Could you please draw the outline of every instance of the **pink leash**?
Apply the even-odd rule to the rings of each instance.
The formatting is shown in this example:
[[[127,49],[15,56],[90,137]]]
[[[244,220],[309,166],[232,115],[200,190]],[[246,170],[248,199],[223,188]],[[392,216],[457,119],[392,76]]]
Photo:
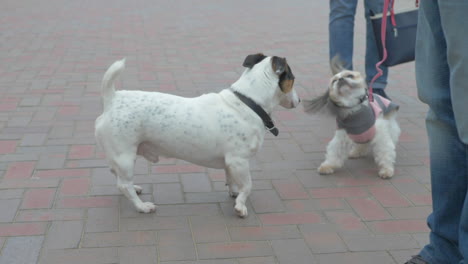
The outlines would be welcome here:
[[[381,31],[381,40],[383,52],[383,56],[382,58],[376,65],[377,74],[375,75],[369,84],[369,101],[373,101],[373,90],[372,86],[375,81],[384,74],[380,67],[383,62],[387,59],[386,40],[386,33],[387,17],[389,5],[391,0],[384,0],[384,5],[382,14]],[[391,15],[392,23],[395,27],[396,23],[394,18],[393,7],[394,1],[392,1]]]

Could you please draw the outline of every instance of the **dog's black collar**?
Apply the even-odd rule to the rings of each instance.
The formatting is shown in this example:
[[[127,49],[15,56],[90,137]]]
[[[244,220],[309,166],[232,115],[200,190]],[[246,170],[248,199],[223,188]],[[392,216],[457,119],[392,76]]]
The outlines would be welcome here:
[[[275,136],[279,135],[279,130],[275,127],[274,123],[269,115],[265,111],[265,110],[251,99],[240,93],[236,91],[232,91],[238,98],[256,113],[262,120],[266,128]]]

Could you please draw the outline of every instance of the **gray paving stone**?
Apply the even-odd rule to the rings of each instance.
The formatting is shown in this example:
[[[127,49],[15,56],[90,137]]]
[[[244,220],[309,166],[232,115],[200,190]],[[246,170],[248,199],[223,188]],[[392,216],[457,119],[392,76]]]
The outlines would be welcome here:
[[[0,190],[0,200],[14,199],[18,198],[22,198],[22,196],[24,192],[24,190],[20,189],[9,189],[5,190]]]
[[[275,190],[259,190],[254,192],[250,196],[250,200],[254,209],[256,213],[262,213],[283,212],[285,209],[281,199]]]
[[[139,247],[132,246],[127,247],[122,247],[118,248],[119,264],[129,264],[138,263],[157,264],[158,262],[156,247],[152,246],[137,246]]]
[[[334,264],[338,263],[357,264],[373,264],[377,263],[382,264],[395,264],[393,258],[385,251],[378,251],[374,252],[361,252],[343,253],[325,254],[321,254],[317,255],[320,264]]]
[[[159,258],[161,261],[182,260],[196,260],[197,258],[196,250],[190,230],[182,230],[161,230],[158,234],[158,239],[157,246],[159,253]]]
[[[303,239],[292,239],[290,240],[276,240],[271,242],[272,246],[280,264],[310,264],[317,263],[315,258]]]
[[[220,209],[219,205],[212,203],[205,204],[191,204],[169,205],[159,205],[157,209],[157,216],[190,216],[199,215],[204,216],[221,215],[222,213]]]
[[[112,232],[90,233],[86,233],[83,237],[81,244],[81,247],[91,248],[104,247],[124,247],[137,246],[156,245],[156,235],[151,231],[133,231],[131,232]]]
[[[175,261],[161,262],[161,264],[237,264],[237,261],[235,260],[222,259],[219,259],[215,260],[207,260],[189,261]],[[250,264],[254,264],[256,263],[252,263]]]
[[[16,215],[19,205],[21,201],[20,199],[10,199],[8,200],[0,200],[0,213],[1,211],[0,218],[0,222],[12,222]]]
[[[229,234],[223,216],[191,216],[190,219],[190,224],[194,239],[195,243],[199,243],[220,242],[229,241]]]
[[[1,254],[0,255],[0,264],[13,264],[11,263],[20,264],[29,264],[37,262],[44,238],[43,236],[33,236],[29,237],[10,237],[5,244]]]
[[[119,231],[119,213],[117,208],[89,208],[88,211],[88,218],[86,221],[86,232],[104,232]]]
[[[185,216],[171,217],[161,217],[150,215],[139,218],[120,218],[120,231],[131,231],[154,230],[182,229],[188,228],[188,220]]]
[[[181,180],[183,187],[184,192],[208,192],[212,191],[211,184],[207,175],[198,173],[196,174],[185,174],[181,175]]]
[[[276,264],[278,263],[275,258],[276,257],[270,256],[268,257],[260,257],[242,258],[238,259],[239,263],[240,264]]]
[[[49,231],[46,238],[45,247],[49,249],[59,249],[78,248],[82,235],[83,227],[83,223],[80,221],[56,221],[53,222]]]
[[[153,187],[154,191],[153,193],[155,200],[156,204],[176,204],[183,203],[184,199],[181,185],[177,183],[169,183],[165,184],[157,184]]]
[[[85,263],[102,264],[119,263],[118,248],[91,248],[87,249],[61,249],[43,250],[41,254],[39,264],[61,264],[59,263],[76,264]]]
[[[270,246],[267,242],[263,241],[248,241],[246,242],[217,243],[197,244],[198,255],[200,259],[219,259],[230,258],[253,257],[269,256],[273,253]]]
[[[353,234],[355,235],[347,234],[342,235],[343,239],[351,251],[368,251],[391,250],[399,250],[404,249],[419,248],[419,246],[415,239],[411,235],[407,234],[395,235],[373,235]]]

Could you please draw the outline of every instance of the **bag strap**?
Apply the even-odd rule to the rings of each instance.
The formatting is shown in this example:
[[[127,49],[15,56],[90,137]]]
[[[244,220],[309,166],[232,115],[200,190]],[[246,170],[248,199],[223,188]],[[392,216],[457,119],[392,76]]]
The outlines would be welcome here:
[[[373,102],[373,87],[372,89],[373,84],[377,79],[383,75],[383,71],[380,67],[383,62],[387,59],[386,38],[386,32],[387,20],[388,10],[390,3],[390,1],[392,1],[392,8],[393,6],[394,1],[391,0],[384,0],[383,13],[382,11],[381,33],[381,37],[380,35],[382,46],[383,54],[382,58],[376,65],[377,74],[374,76],[369,84],[368,93],[369,101]],[[392,18],[392,23],[394,20],[394,15],[392,15],[393,19]]]
[[[394,8],[395,0],[390,0],[391,2],[390,14],[391,22],[394,28],[396,28],[396,24],[395,15]]]
[[[383,54],[382,58],[376,65],[377,74],[374,76],[369,84],[369,89],[368,93],[369,101],[373,102],[373,90],[372,85],[377,79],[383,75],[383,71],[380,68],[381,64],[387,59],[386,38],[386,30],[388,10],[391,3],[390,11],[391,23],[396,31],[396,22],[394,12],[394,6],[395,0],[384,0],[383,13],[382,11],[381,34],[381,39]],[[415,6],[419,8],[419,0],[415,0]],[[395,31],[395,35],[398,33]]]

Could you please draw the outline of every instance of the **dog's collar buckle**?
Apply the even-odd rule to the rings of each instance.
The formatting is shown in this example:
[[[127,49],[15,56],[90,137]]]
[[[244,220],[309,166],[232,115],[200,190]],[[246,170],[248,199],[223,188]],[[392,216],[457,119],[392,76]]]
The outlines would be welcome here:
[[[278,128],[276,128],[274,122],[265,110],[251,99],[240,93],[236,91],[232,91],[239,99],[257,114],[262,120],[267,130],[271,132],[274,136],[278,136],[279,132]]]
[[[273,127],[266,127],[268,131],[270,131],[274,136],[278,136],[279,132],[278,128],[276,128],[273,124]]]

